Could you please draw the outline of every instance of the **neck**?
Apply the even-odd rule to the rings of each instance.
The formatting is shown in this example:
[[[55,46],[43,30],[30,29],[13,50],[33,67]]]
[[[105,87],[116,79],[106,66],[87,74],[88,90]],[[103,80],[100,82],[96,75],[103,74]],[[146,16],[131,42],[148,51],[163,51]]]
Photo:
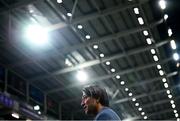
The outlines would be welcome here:
[[[102,108],[106,107],[104,106],[99,103],[97,106],[97,112],[99,113],[102,109]]]

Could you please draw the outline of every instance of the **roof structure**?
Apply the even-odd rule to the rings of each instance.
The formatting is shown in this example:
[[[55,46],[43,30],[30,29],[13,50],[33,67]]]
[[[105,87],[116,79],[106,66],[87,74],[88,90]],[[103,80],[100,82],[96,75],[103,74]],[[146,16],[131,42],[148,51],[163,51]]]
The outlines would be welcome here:
[[[179,66],[178,59],[174,60],[174,55],[178,50],[178,46],[174,49],[171,44],[176,43],[176,38],[172,32],[169,25],[168,20],[171,16],[158,6],[159,1],[151,0],[57,0],[3,0],[0,3],[0,57],[0,62],[2,67],[6,68],[7,78],[4,90],[17,96],[21,99],[33,104],[39,104],[44,114],[52,115],[57,119],[88,119],[92,117],[85,116],[80,104],[81,100],[81,89],[88,84],[97,84],[103,86],[107,89],[111,102],[111,106],[123,120],[128,119],[143,119],[154,120],[177,119],[180,110],[179,89]],[[30,45],[25,37],[25,30],[27,25],[38,24],[48,30],[48,44],[44,46]],[[80,82],[77,78],[77,71],[84,71],[88,76],[86,82]],[[31,33],[30,37],[33,36],[40,33]],[[14,78],[15,75],[20,78]]]

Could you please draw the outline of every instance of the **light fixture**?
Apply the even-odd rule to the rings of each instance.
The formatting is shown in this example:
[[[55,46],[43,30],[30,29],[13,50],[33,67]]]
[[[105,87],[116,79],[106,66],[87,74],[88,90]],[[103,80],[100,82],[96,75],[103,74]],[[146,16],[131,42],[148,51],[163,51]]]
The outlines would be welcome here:
[[[159,3],[160,8],[163,10],[166,8],[166,4],[165,0],[160,0]]]
[[[147,30],[144,30],[143,33],[145,36],[149,36],[147,35],[149,34]]]
[[[177,121],[180,121],[180,118],[177,118]]]
[[[140,111],[142,111],[142,108],[140,107],[137,109]]]
[[[138,8],[134,8],[134,12],[135,14],[139,14],[139,9]]]
[[[65,59],[65,64],[69,66],[72,66],[72,64],[68,58]]]
[[[147,119],[147,116],[144,116],[144,119]]]
[[[71,17],[73,15],[71,13],[67,13],[67,16]]]
[[[17,113],[12,113],[11,116],[17,119],[19,119],[19,114]]]
[[[48,33],[47,29],[44,28],[39,25],[35,24],[33,25],[31,25],[27,26],[25,33],[25,37],[28,41],[27,42],[33,46],[44,46],[48,44]]]
[[[157,55],[154,55],[153,57],[154,61],[158,61],[159,60]]]
[[[155,49],[151,49],[151,53],[153,54],[157,53],[155,51]]]
[[[167,88],[168,88],[168,84],[166,83],[164,83],[164,87]]]
[[[84,27],[82,25],[78,24],[77,27],[78,29],[82,29]]]
[[[104,56],[103,52],[102,54],[101,52],[100,57],[103,58]]]
[[[177,118],[179,116],[178,113],[175,113],[175,117]]]
[[[135,106],[139,106],[139,103],[135,103]]]
[[[40,110],[40,106],[39,105],[35,105],[37,106],[34,106],[34,110],[37,110],[35,111]]]
[[[164,78],[161,80],[165,83],[167,81],[166,78]]]
[[[176,48],[176,44],[174,40],[171,40],[170,43],[172,49],[175,50]]]
[[[157,69],[161,69],[162,68],[161,65],[158,64],[157,67]]]
[[[95,49],[98,49],[98,45],[93,45],[94,50]]]
[[[161,70],[159,70],[159,73],[162,77],[164,74],[165,73]]]
[[[120,75],[116,75],[116,79],[120,79]]]
[[[180,63],[178,62],[176,65],[177,68],[180,67]]]
[[[108,61],[107,60],[106,65],[110,65],[110,62]]]
[[[173,57],[175,61],[179,60],[179,56],[178,53],[174,53],[173,56]]]
[[[168,33],[169,38],[172,34],[172,31],[169,27],[168,32]]]
[[[112,67],[111,72],[115,72],[115,69],[113,68]]]
[[[41,115],[41,111],[38,111],[38,114]]]
[[[168,19],[168,15],[166,13],[164,16],[165,21],[166,20]]]
[[[135,102],[136,100],[136,98],[132,98],[132,101]]]
[[[169,94],[168,97],[169,98],[171,99],[172,97],[173,96]]]
[[[142,17],[138,17],[139,24],[142,25],[144,24],[143,18]]]
[[[145,112],[141,112],[141,115],[145,115]]]
[[[151,39],[149,38],[147,38],[146,41],[148,45],[151,45],[152,43]]]
[[[123,81],[121,81],[120,84],[123,85],[126,83]]]
[[[174,113],[177,113],[177,110],[173,110]]]
[[[173,109],[177,106],[174,104],[171,105]]]
[[[77,73],[76,78],[77,76],[77,78],[80,82],[84,82],[87,81],[88,77],[88,76],[83,70],[79,70]]]
[[[125,88],[125,91],[129,91],[129,89],[127,88]]]
[[[171,100],[170,103],[173,104],[174,104],[174,100]]]
[[[131,97],[132,95],[131,91],[128,95]]]
[[[86,35],[85,37],[86,39],[90,39],[91,38],[90,35]]]
[[[170,90],[165,91],[168,93],[166,94],[170,94]]]
[[[57,0],[57,3],[62,3],[64,1],[60,0]]]

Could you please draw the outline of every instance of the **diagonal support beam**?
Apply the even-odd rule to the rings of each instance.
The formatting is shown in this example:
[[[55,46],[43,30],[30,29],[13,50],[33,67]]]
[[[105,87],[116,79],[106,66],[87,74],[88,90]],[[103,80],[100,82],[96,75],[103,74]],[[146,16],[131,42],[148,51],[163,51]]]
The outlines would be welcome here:
[[[169,39],[165,40],[161,42],[157,43],[153,45],[140,47],[140,48],[133,49],[126,52],[126,56],[124,53],[116,54],[112,56],[104,58],[100,59],[102,60],[97,59],[90,61],[86,61],[85,63],[79,64],[75,66],[66,68],[52,72],[51,75],[52,76],[53,76],[66,73],[73,71],[74,71],[78,70],[82,68],[86,68],[92,66],[102,63],[107,62],[105,61],[110,61],[121,58],[127,56],[133,55],[139,53],[149,50],[155,47],[159,47],[164,45],[165,44],[170,43],[168,42],[172,39]],[[32,78],[29,79],[31,83],[34,81],[38,81],[38,80],[50,77],[50,75],[42,75]]]
[[[168,58],[162,61],[157,62],[159,63],[156,62],[145,65],[144,65],[137,67],[129,69],[119,72],[107,75],[101,76],[96,78],[92,78],[90,83],[97,82],[109,79],[110,78],[117,76],[115,75],[119,75],[123,76],[122,75],[134,72],[134,69],[137,71],[143,70],[157,65],[158,64],[163,64],[168,62],[174,59],[172,58]],[[76,87],[82,86],[84,84],[80,83],[75,83],[77,84],[72,84],[68,86],[67,86],[64,88],[59,88],[48,91],[46,93],[50,94],[51,93],[57,92],[58,91],[62,91]]]
[[[13,9],[19,8],[28,5],[28,4],[32,4],[38,1],[40,1],[40,0],[21,0],[11,5],[8,5],[9,6],[9,8],[2,8],[2,9],[0,9],[0,14],[4,14],[4,13],[7,13],[10,9],[13,10]],[[42,1],[42,0],[41,1]]]
[[[155,77],[155,78],[144,80],[141,82],[137,82],[130,84],[129,84],[125,87],[130,88],[135,87],[141,85],[149,84],[155,82],[156,82],[162,79],[164,77]],[[80,97],[76,98],[75,98],[67,100],[61,101],[61,104],[68,103],[73,103],[71,102],[79,100],[82,98]],[[168,78],[172,77],[178,74],[178,73],[179,72],[175,71],[173,72],[172,72],[168,74],[167,75]],[[127,99],[124,100],[129,101]],[[125,99],[120,99],[123,100]]]

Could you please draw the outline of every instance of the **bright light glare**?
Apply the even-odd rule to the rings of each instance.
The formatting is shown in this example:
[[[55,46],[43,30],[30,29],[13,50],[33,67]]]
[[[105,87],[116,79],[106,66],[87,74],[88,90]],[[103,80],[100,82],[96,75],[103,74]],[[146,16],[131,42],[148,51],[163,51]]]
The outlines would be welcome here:
[[[132,95],[131,91],[128,95],[131,96],[132,96]]]
[[[166,83],[164,83],[164,87],[167,88],[168,88],[168,84]]]
[[[147,116],[144,116],[144,119],[147,119]]]
[[[113,67],[111,70],[111,72],[115,72],[116,71]]]
[[[76,76],[77,78],[80,82],[84,82],[87,81],[88,77],[86,73],[84,71],[80,70],[81,71],[78,71]]]
[[[83,27],[83,26],[79,24],[77,27],[78,29],[82,29]]]
[[[125,91],[129,91],[129,89],[127,88],[125,88]]]
[[[147,43],[148,44],[150,44],[148,45],[152,44],[152,42],[150,38],[148,38],[146,39]]]
[[[110,62],[108,61],[107,60],[106,65],[110,65]]]
[[[116,79],[120,79],[120,76],[118,75],[116,75]]]
[[[69,66],[72,66],[72,64],[68,58],[65,59],[65,64]]]
[[[100,57],[103,58],[104,56],[103,52],[102,54],[101,52]]]
[[[159,70],[159,73],[162,77],[164,74],[165,73],[161,70]]]
[[[173,104],[174,104],[174,100],[171,100],[170,103]]]
[[[155,49],[151,49],[151,53],[153,54],[157,53],[155,51]]]
[[[168,97],[169,98],[171,99],[172,97],[173,96],[169,94]]]
[[[13,115],[11,116],[17,119],[19,119],[19,114],[15,113],[10,114]]]
[[[132,101],[135,102],[136,100],[136,98],[132,98]]]
[[[165,91],[168,93],[166,94],[170,94],[170,90]]]
[[[147,30],[144,30],[143,33],[145,36],[149,36],[147,35],[149,34]]]
[[[162,68],[161,65],[157,65],[157,68],[160,69]]]
[[[141,115],[145,115],[145,112],[141,112]]]
[[[176,48],[176,44],[174,40],[171,40],[170,43],[172,49],[175,50]]]
[[[165,21],[166,20],[168,19],[168,15],[166,13],[164,16]]]
[[[144,22],[142,17],[138,17],[138,21],[141,26],[142,24],[143,26]]]
[[[71,13],[67,13],[67,16],[71,17],[73,15]]]
[[[39,110],[40,109],[39,105],[35,105],[37,106],[34,106],[34,110]]]
[[[57,0],[57,3],[62,3],[64,1],[60,0]]]
[[[172,108],[175,108],[177,106],[174,104],[172,104]]]
[[[123,81],[121,81],[120,84],[123,85],[126,83]]]
[[[178,53],[174,53],[173,56],[173,57],[175,61],[179,60],[179,56]]]
[[[160,0],[159,3],[159,5],[163,11],[166,7],[166,3],[165,0]]]
[[[46,45],[48,42],[48,33],[47,29],[40,27],[42,26],[36,25],[29,25],[26,30],[25,35],[25,36],[29,41],[30,44],[34,45],[43,46],[41,45]]]
[[[139,106],[139,103],[135,103],[135,106]]]
[[[175,115],[176,118],[179,116],[177,112]]]
[[[94,45],[93,47],[94,49],[98,49],[98,45]]]
[[[174,110],[174,113],[177,113],[177,110]]]
[[[153,57],[154,61],[158,61],[159,60],[157,56],[158,55],[154,55]]]
[[[142,108],[140,107],[137,109],[140,111],[142,111]]]
[[[139,9],[138,8],[134,8],[134,12],[135,14],[139,14]]]
[[[166,78],[164,78],[161,80],[165,83],[167,81]]]
[[[90,35],[86,35],[85,37],[86,39],[90,39],[91,38]]]
[[[172,29],[169,28],[168,31],[168,36],[170,37],[172,34]]]

